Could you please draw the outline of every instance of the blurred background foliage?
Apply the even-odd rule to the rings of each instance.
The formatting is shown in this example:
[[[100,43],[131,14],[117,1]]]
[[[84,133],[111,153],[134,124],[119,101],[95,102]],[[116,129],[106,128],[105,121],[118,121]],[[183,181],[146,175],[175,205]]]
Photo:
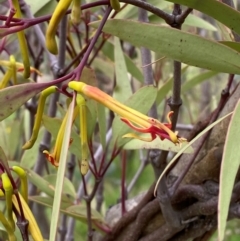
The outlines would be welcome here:
[[[35,210],[36,217],[45,237],[48,238],[50,224],[51,210],[48,206],[52,206],[57,170],[48,163],[44,163],[44,172],[40,176],[33,172],[40,143],[45,129],[49,131],[53,138],[51,143],[53,147],[62,120],[67,108],[67,98],[61,94],[58,103],[56,117],[52,118],[47,116],[43,117],[43,124],[36,142],[32,149],[23,151],[21,147],[30,136],[33,124],[33,116],[30,109],[32,104],[36,103],[38,96],[36,96],[7,118],[0,122],[0,145],[4,150],[11,166],[16,163],[27,169],[30,182],[37,186],[37,191],[30,200],[40,204],[39,208],[40,212]],[[129,43],[104,35],[96,45],[95,52],[105,39],[105,43],[95,57],[91,56],[92,61],[90,67],[95,71],[86,73],[87,82],[96,86],[120,100],[128,101],[132,94],[129,90],[135,92],[144,86],[140,50]],[[229,75],[182,64],[182,92],[181,96],[183,101],[177,127],[181,136],[186,136],[195,123],[207,116],[215,109],[220,98],[222,89],[226,86],[228,76]],[[64,213],[61,217],[62,221],[65,215],[73,216],[77,221],[74,230],[74,240],[86,240],[87,232],[86,212],[68,209],[78,198],[82,178],[76,163],[81,155],[79,150],[80,142],[77,132],[79,123],[75,123],[72,133],[73,142],[70,146],[68,172],[72,175],[70,181],[66,178],[62,195],[62,209]],[[168,111],[167,101],[170,96],[173,82],[173,61],[163,55],[152,52],[152,67],[157,88],[156,104],[159,119],[166,122],[165,117]],[[147,155],[147,150],[127,150],[126,176],[125,181],[127,188],[142,164],[145,163],[142,172],[131,189],[127,194],[127,198],[132,198],[142,192],[147,191],[155,179],[151,165],[146,161]],[[88,120],[88,132],[92,137],[93,154],[99,148],[108,146],[105,156],[107,161],[113,149],[113,140],[107,145],[105,134],[112,122],[113,114],[107,110],[98,106],[95,102],[88,100],[87,105],[90,116]],[[94,218],[103,221],[105,214],[110,207],[118,203],[121,198],[121,178],[122,172],[121,155],[118,155],[109,167],[102,184],[102,204],[100,209],[93,213]],[[209,39],[220,41],[229,40],[230,36],[229,30],[220,23],[212,18],[194,10],[192,14],[188,16],[182,27],[183,30]],[[100,7],[96,7],[89,10],[83,11],[83,20],[80,25],[76,27],[70,26],[68,30],[68,36],[65,66],[69,65],[74,57],[81,51],[87,39],[96,31],[91,27],[86,32],[88,17],[91,21],[100,19],[104,10]],[[30,82],[46,82],[53,79],[47,56],[41,48],[37,37],[30,27],[26,32],[32,62],[40,71],[43,76],[31,75]],[[47,0],[35,1],[25,0],[35,18],[53,13],[57,3],[55,0]],[[14,54],[17,61],[21,62],[21,57],[16,37],[14,33],[5,37],[5,51],[1,51],[1,60],[8,60],[8,53]],[[240,239],[239,226],[239,220],[232,220],[227,227],[225,241],[235,241]],[[133,19],[138,20],[138,9],[134,6],[129,5],[117,14],[116,18]],[[149,3],[167,12],[172,12],[173,4],[167,1],[149,0]],[[8,1],[1,0],[1,15],[7,15],[8,9]],[[148,16],[151,23],[164,24],[159,17],[149,13]],[[27,83],[20,71],[18,75],[18,84]],[[91,176],[87,185],[90,190],[94,185],[95,178]],[[0,227],[1,240],[6,240],[4,229]],[[234,78],[233,88],[239,83],[239,75]],[[93,199],[92,207],[93,211],[97,205],[97,197]],[[1,71],[0,78],[4,76],[5,71],[4,67],[0,66]],[[45,33],[47,22],[40,26]],[[1,210],[4,210],[4,202],[0,202]],[[215,233],[211,240],[217,240]],[[84,205],[82,199],[78,205]],[[100,155],[96,161],[102,159]],[[236,0],[235,5],[240,3]],[[49,108],[47,103],[45,109]]]

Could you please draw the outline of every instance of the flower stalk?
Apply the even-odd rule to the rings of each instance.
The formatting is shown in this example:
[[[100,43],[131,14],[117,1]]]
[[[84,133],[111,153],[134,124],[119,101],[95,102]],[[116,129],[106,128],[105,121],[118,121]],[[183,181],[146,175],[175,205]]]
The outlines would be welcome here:
[[[26,40],[25,35],[23,29],[22,31],[18,31],[17,34],[19,42],[21,54],[22,56],[24,67],[24,71],[23,75],[25,78],[29,78],[30,74],[30,65],[28,49]],[[12,2],[16,11],[16,14],[13,16],[20,19],[22,17],[21,15],[21,11],[20,7],[19,2],[18,0],[12,0]]]

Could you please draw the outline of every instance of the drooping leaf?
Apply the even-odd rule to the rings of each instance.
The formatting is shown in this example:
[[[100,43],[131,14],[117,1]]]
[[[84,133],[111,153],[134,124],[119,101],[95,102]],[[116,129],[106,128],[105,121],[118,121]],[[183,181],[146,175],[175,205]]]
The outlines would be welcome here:
[[[6,118],[19,108],[22,105],[31,98],[36,95],[45,88],[51,85],[48,83],[27,83],[29,84],[25,84],[17,85],[5,88],[1,90],[0,91],[0,107],[1,105],[0,112],[0,121]]]
[[[184,5],[197,10],[210,16],[222,23],[224,24],[232,30],[239,34],[240,34],[240,27],[238,23],[240,20],[240,13],[234,9],[225,4],[220,1],[212,0],[201,0],[201,2],[198,1],[200,0],[165,0],[167,1]]]
[[[236,176],[239,168],[240,162],[240,154],[239,150],[240,134],[239,122],[240,118],[240,101],[238,101],[233,113],[228,129],[224,147],[223,156],[221,164],[220,181],[219,197],[218,208],[218,241],[224,241],[224,236],[228,214],[231,197],[232,192]]]
[[[61,200],[63,188],[63,183],[65,172],[67,160],[67,156],[69,143],[71,133],[73,114],[75,104],[73,100],[70,106],[67,118],[66,127],[66,128],[64,132],[63,140],[61,148],[61,152],[60,157],[59,166],[57,174],[56,185],[54,196],[52,212],[51,218],[50,231],[50,236],[49,241],[55,241],[56,239],[58,223],[59,216],[60,210]]]
[[[203,38],[199,36],[175,29],[165,26],[161,26],[133,21],[113,19],[112,20],[108,20],[103,29],[104,32],[111,34],[140,47],[141,46],[148,48],[155,52],[159,52],[163,55],[187,64],[215,71],[229,73],[240,74],[240,66],[235,63],[240,63],[240,53],[222,44]],[[99,24],[99,22],[95,22],[90,25],[96,28]]]
[[[127,150],[142,149],[158,149],[175,152],[179,152],[187,143],[181,145],[181,147],[176,145],[170,141],[166,139],[162,141],[161,139],[157,137],[156,139],[150,142],[147,142],[136,139],[133,139],[131,140],[123,146],[123,149]],[[193,148],[191,146],[184,151],[184,153],[191,153],[193,152]],[[150,136],[151,135],[147,136],[150,137]],[[142,136],[141,134],[140,136]]]
[[[127,70],[123,53],[121,45],[119,39],[116,37],[115,36],[114,43],[114,50],[115,68],[116,84],[114,90],[113,97],[117,100],[121,102],[123,102],[127,100],[132,94],[131,85],[128,77]]]
[[[125,103],[128,106],[144,114],[146,114],[149,110],[153,104],[156,98],[157,90],[157,89],[152,86],[145,86],[132,95]],[[118,144],[120,147],[132,139],[126,138],[122,138],[123,135],[134,131],[124,123],[121,121],[119,116],[116,116],[113,122],[112,128],[113,130],[113,137],[114,143],[118,138]]]

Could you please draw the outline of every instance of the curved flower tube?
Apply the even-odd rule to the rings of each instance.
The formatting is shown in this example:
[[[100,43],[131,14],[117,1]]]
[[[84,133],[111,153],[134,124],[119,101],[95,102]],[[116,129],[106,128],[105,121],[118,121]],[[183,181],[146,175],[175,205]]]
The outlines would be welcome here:
[[[150,133],[152,137],[148,138],[143,138],[139,137],[134,134],[127,134],[122,137],[128,137],[137,138],[146,141],[150,141],[154,140],[158,135],[161,140],[168,139],[176,144],[180,144],[187,140],[184,138],[182,138],[177,135],[177,132],[174,132],[171,130],[172,126],[170,118],[173,112],[169,112],[167,118],[169,123],[163,123],[153,118],[147,116],[135,110],[124,105],[117,101],[113,98],[95,87],[90,86],[82,82],[72,81],[68,83],[68,87],[78,92],[82,93],[88,97],[94,99],[122,117],[121,120],[129,126],[136,131],[143,133]],[[138,124],[136,126],[132,124],[132,123]]]
[[[59,130],[58,133],[56,140],[55,145],[53,152],[54,153],[49,153],[49,151],[45,150],[43,152],[45,155],[47,159],[50,163],[56,167],[60,166],[59,165],[59,163],[61,151],[63,140],[64,134],[66,127],[67,119],[69,111],[69,109],[63,119],[63,120]],[[74,110],[72,122],[73,123],[77,116],[79,112],[79,109],[77,105]],[[70,145],[72,141],[71,139],[69,145]]]

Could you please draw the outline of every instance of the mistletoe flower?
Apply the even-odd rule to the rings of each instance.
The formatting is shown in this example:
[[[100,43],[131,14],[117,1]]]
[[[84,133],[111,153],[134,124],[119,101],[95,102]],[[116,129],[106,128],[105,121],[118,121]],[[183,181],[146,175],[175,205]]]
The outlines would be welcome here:
[[[52,153],[50,153],[46,150],[43,151],[47,159],[50,163],[56,167],[60,166],[59,165],[59,163],[61,152],[62,146],[64,135],[64,134],[66,127],[67,119],[69,111],[70,110],[68,110],[63,120],[59,130],[58,133],[56,140],[54,149]],[[75,107],[73,115],[72,124],[76,118],[77,115],[79,111],[80,110],[76,107]],[[69,146],[72,142],[72,139],[69,140]]]
[[[66,114],[60,127],[57,137],[54,149],[52,153],[50,153],[46,150],[43,151],[48,161],[53,165],[57,167],[59,166],[59,163],[61,151],[63,140],[65,128],[66,128],[67,114]]]
[[[187,140],[184,138],[182,138],[177,135],[177,132],[175,133],[171,130],[172,126],[170,118],[173,112],[169,112],[168,117],[168,123],[162,123],[155,119],[147,116],[135,110],[124,105],[117,101],[113,98],[100,90],[96,87],[90,86],[82,82],[72,81],[68,84],[70,88],[83,94],[92,99],[93,99],[102,104],[114,112],[118,114],[121,118],[121,120],[134,130],[141,133],[148,133],[152,136],[149,138],[144,138],[132,133],[127,134],[122,137],[127,137],[136,138],[145,141],[150,141],[154,140],[158,135],[161,140],[167,139],[171,141],[175,144],[180,144]],[[137,126],[133,125],[136,124]]]

